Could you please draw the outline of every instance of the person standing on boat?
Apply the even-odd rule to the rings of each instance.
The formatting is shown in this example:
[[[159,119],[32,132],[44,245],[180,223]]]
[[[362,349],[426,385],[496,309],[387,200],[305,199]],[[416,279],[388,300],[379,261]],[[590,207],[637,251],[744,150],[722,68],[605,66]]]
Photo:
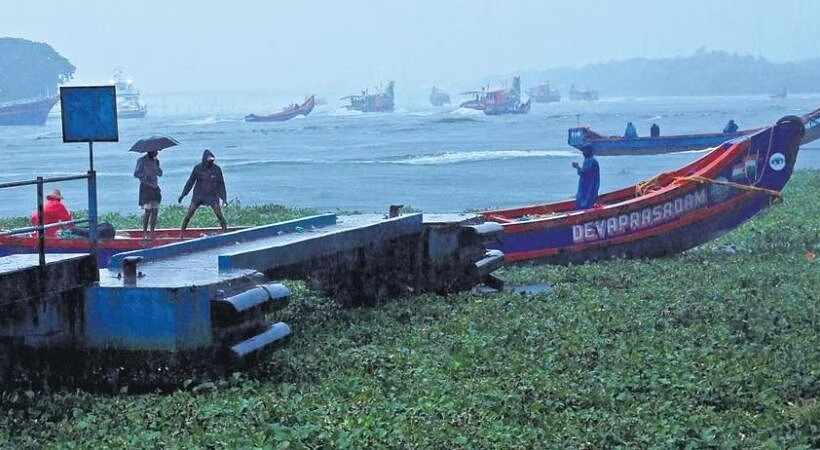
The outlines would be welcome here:
[[[600,180],[599,165],[597,161],[594,157],[592,148],[587,147],[581,150],[585,158],[581,166],[576,161],[571,164],[577,171],[579,178],[578,189],[576,195],[576,209],[588,209],[594,207],[597,202]]]
[[[730,134],[735,133],[737,132],[739,128],[738,126],[733,119],[730,119],[729,121],[723,130],[723,133]]]
[[[138,204],[144,210],[143,219],[143,234],[146,239],[154,233],[158,216],[159,206],[161,202],[161,190],[158,184],[158,177],[162,176],[162,170],[160,166],[157,151],[150,151],[138,159],[134,174],[134,177],[140,180]],[[149,232],[150,227],[150,234],[145,234]]]
[[[633,123],[632,122],[628,122],[624,135],[625,138],[637,138],[638,136],[636,129]]]
[[[650,136],[654,138],[659,137],[660,135],[660,130],[659,126],[655,123],[653,123],[650,129]]]
[[[220,203],[227,205],[226,189],[221,168],[215,164],[215,157],[211,151],[207,149],[203,153],[201,162],[195,166],[178,200],[180,204],[186,195],[193,189],[192,200],[181,226],[181,231],[183,235],[189,222],[199,207],[205,205],[210,206],[219,222],[223,231],[227,231],[227,226],[221,210]]]

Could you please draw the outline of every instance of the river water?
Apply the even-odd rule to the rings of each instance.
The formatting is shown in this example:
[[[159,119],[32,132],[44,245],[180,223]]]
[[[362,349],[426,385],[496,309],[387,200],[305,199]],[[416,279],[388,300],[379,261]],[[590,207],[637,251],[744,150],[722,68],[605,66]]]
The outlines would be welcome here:
[[[96,143],[95,154],[101,212],[137,212],[137,181],[132,175],[137,155],[127,151],[136,139],[157,134],[176,137],[182,145],[160,153],[164,175],[160,181],[165,203],[176,200],[194,164],[200,161],[203,148],[212,149],[226,177],[228,196],[245,204],[274,203],[325,210],[384,212],[389,204],[405,204],[429,212],[446,212],[512,206],[558,200],[573,195],[578,180],[570,163],[582,159],[577,151],[566,144],[567,129],[581,123],[603,134],[622,134],[627,121],[633,121],[641,135],[648,134],[651,123],[658,123],[663,134],[719,131],[729,119],[735,119],[742,129],[767,125],[788,114],[803,114],[820,106],[820,95],[796,95],[776,100],[765,97],[605,98],[595,103],[567,102],[533,106],[529,115],[492,117],[455,107],[433,108],[416,99],[416,103],[404,103],[398,90],[397,111],[389,114],[349,112],[335,105],[321,105],[310,116],[281,123],[245,123],[241,118],[248,113],[265,114],[294,101],[258,92],[169,94],[144,97],[150,111],[146,119],[120,120],[120,143]],[[43,127],[0,127],[0,151],[4,157],[0,182],[70,174],[87,171],[87,145],[62,143],[60,117],[52,117]],[[602,192],[629,185],[698,158],[702,151],[667,155],[600,157]],[[0,216],[29,215],[35,203],[34,187],[0,190]],[[85,185],[75,181],[58,185],[71,209],[86,209]],[[801,150],[797,168],[820,168],[820,140]]]

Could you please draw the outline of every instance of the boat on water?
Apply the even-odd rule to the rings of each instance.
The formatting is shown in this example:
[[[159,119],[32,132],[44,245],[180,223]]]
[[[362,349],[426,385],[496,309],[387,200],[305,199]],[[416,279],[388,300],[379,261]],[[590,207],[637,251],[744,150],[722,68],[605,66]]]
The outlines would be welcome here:
[[[247,122],[280,122],[289,120],[300,115],[305,116],[311,113],[315,106],[316,105],[315,96],[312,95],[301,104],[296,104],[283,108],[281,111],[267,115],[260,115],[252,114],[245,116],[244,120]]]
[[[434,86],[431,91],[429,99],[431,104],[438,107],[446,104],[450,104],[451,100],[449,94],[439,89]]]
[[[533,102],[538,103],[545,103],[560,102],[561,98],[561,95],[559,91],[551,88],[549,83],[542,83],[527,90],[528,95]]]
[[[56,96],[45,96],[42,97],[22,99],[0,103],[0,126],[21,126],[26,125],[39,126],[45,124],[51,110],[60,98]]]
[[[346,109],[364,112],[394,112],[394,82],[390,81],[385,88],[374,93],[370,93],[367,89],[363,90],[360,95],[351,95],[340,98],[342,100],[348,100],[349,104],[344,106]]]
[[[463,102],[459,107],[480,110],[487,115],[518,114],[525,114],[530,111],[531,101],[521,102],[521,89],[520,78],[516,76],[513,79],[511,88],[492,89],[484,88],[478,91],[470,91],[462,93],[462,95],[473,95],[474,99]]]
[[[569,93],[569,97],[571,101],[596,101],[599,99],[599,95],[597,91],[593,90],[580,90],[576,88],[574,84],[572,84]]]
[[[636,258],[665,256],[686,250],[718,237],[745,222],[767,207],[783,188],[791,177],[804,130],[804,121],[800,117],[788,116],[779,120],[775,125],[724,143],[695,161],[677,170],[661,174],[649,180],[600,196],[595,208],[577,210],[574,200],[509,209],[482,212],[484,219],[502,224],[503,236],[496,249],[503,251],[507,262],[538,260],[555,264],[578,263],[614,257]]]
[[[622,136],[604,136],[593,131],[588,127],[576,127],[568,130],[568,144],[580,150],[590,147],[597,156],[649,155],[702,150],[715,147],[726,141],[758,132],[760,128],[737,131],[733,133],[707,133],[678,135],[633,137],[629,138]],[[806,131],[802,144],[806,144],[820,138],[820,109],[802,116]]]
[[[118,119],[127,119],[144,118],[147,114],[147,105],[141,103],[140,98],[141,93],[134,85],[132,80],[127,77],[122,69],[116,69],[112,80],[116,90],[117,114]]]
[[[145,235],[142,230],[118,230],[113,239],[99,239],[97,251],[98,266],[103,267],[107,266],[112,256],[120,253],[165,245],[223,233],[220,228],[191,228],[181,234],[179,229],[156,229],[151,239],[145,239]],[[18,254],[24,254],[37,253],[38,243],[38,238],[36,233],[19,235],[0,235],[0,257]],[[45,241],[45,253],[74,254],[72,253],[89,253],[91,249],[90,240],[83,238],[63,238],[46,236]],[[243,228],[229,228],[229,231],[235,231]]]

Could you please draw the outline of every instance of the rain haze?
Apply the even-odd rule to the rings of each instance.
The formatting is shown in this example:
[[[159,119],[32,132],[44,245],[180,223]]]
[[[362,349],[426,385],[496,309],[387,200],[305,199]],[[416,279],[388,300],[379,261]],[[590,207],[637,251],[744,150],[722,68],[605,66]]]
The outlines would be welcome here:
[[[518,70],[570,66],[635,57],[667,57],[689,54],[700,47],[761,56],[777,62],[818,58],[820,2],[793,0],[780,1],[774,9],[770,1],[718,2],[704,0],[681,2],[634,1],[583,1],[561,2],[512,1],[449,1],[423,0],[408,2],[344,1],[268,2],[134,1],[130,2],[11,0],[0,17],[0,30],[6,35],[47,42],[78,67],[77,81],[109,80],[112,67],[125,67],[146,92],[261,89],[288,92],[353,90],[386,79],[394,79],[405,90],[437,82],[461,86],[490,75],[511,73]]]

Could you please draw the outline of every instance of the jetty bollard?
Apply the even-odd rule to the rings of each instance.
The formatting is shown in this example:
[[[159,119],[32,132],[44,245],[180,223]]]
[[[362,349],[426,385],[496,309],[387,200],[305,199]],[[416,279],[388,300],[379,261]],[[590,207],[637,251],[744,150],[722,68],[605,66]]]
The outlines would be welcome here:
[[[123,259],[122,264],[123,284],[127,286],[131,286],[135,285],[138,277],[138,273],[137,269],[138,265],[144,258],[140,256],[130,256]]]

